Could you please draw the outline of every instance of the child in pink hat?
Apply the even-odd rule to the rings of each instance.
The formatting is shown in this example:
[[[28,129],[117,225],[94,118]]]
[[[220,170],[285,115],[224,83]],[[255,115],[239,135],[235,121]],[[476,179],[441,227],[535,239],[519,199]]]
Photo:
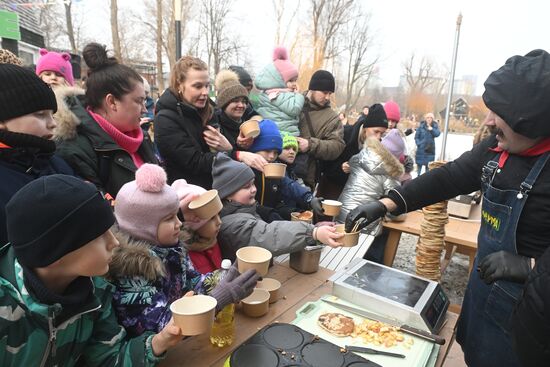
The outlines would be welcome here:
[[[188,206],[190,202],[207,191],[200,186],[189,184],[183,179],[180,179],[175,181],[172,185],[176,192],[180,201],[180,208],[184,215],[185,223],[184,221],[180,238],[184,246],[187,250],[193,266],[195,270],[202,274],[206,274],[220,268],[221,266],[222,257],[217,238],[221,225],[221,221],[219,213],[209,219],[191,221],[188,214]]]
[[[45,82],[53,87],[62,86],[74,86],[74,80],[72,66],[70,61],[71,57],[67,52],[59,53],[44,49],[40,49],[39,53],[41,55],[37,62],[36,69],[36,74]]]
[[[228,304],[237,302],[251,293],[259,277],[255,271],[240,274],[234,266],[218,284],[218,273],[199,274],[191,265],[189,257],[179,240],[181,222],[177,216],[180,209],[180,199],[175,188],[166,184],[166,173],[161,167],[151,164],[144,164],[136,171],[136,179],[123,185],[116,198],[114,213],[118,227],[114,233],[120,243],[113,256],[107,277],[117,287],[113,294],[113,302],[118,319],[130,335],[140,335],[146,331],[160,331],[171,320],[170,304],[190,291],[209,294],[217,300],[217,312]]]
[[[299,127],[298,129],[299,116],[304,104],[304,96],[297,91],[298,68],[290,62],[286,48],[279,46],[274,49],[273,56],[273,62],[269,64],[259,73],[255,79],[255,86],[263,92],[258,95],[258,106],[256,110],[263,118],[275,121],[280,131],[285,131],[294,136],[299,136]]]

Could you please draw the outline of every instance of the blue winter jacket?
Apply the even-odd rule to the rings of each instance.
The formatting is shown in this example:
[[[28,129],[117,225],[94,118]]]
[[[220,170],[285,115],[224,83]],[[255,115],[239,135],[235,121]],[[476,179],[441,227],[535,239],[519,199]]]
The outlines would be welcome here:
[[[427,122],[422,121],[419,127],[416,131],[415,138],[415,142],[417,146],[416,155],[416,161],[417,165],[426,165],[435,159],[435,138],[440,135],[440,130],[436,121],[432,121],[432,130],[428,130]]]

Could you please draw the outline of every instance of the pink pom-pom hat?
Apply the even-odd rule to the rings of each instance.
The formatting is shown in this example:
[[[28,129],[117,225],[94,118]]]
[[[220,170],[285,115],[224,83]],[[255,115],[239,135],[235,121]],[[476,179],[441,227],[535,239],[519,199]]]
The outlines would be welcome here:
[[[298,77],[298,70],[296,66],[289,61],[288,51],[285,47],[281,46],[277,46],[273,52],[273,63],[275,67],[281,76],[285,83],[293,79]]]
[[[59,53],[55,52],[44,49],[40,49],[39,52],[41,56],[37,62],[36,69],[36,73],[39,77],[43,71],[53,71],[58,73],[62,75],[69,85],[74,86],[74,80],[72,66],[70,61],[71,57],[67,52]]]
[[[390,100],[385,103],[384,104],[384,110],[386,114],[388,120],[392,120],[398,122],[400,121],[400,110],[399,105],[395,102]]]
[[[129,182],[122,186],[115,199],[115,216],[118,224],[121,229],[129,234],[134,238],[147,241],[153,244],[158,244],[158,235],[157,237],[159,223],[166,217],[177,212],[179,208],[179,200],[175,189],[166,184],[166,173],[160,166],[152,164],[143,164],[136,172],[136,180]]]
[[[190,202],[194,200],[197,197],[206,192],[206,190],[200,186],[189,184],[183,179],[179,179],[173,182],[172,187],[176,192],[179,200],[179,206],[182,211],[186,210]],[[193,230],[197,230],[206,224],[210,220],[206,219],[195,222],[186,221],[185,225]]]

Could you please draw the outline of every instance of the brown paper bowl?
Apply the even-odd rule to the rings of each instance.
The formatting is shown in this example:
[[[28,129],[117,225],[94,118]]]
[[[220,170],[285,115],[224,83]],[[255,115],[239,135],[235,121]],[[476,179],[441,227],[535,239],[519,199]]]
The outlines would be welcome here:
[[[209,219],[213,217],[220,212],[223,207],[223,205],[218,195],[218,190],[212,189],[202,194],[197,198],[189,203],[188,209],[194,212],[198,217],[204,220]]]
[[[337,234],[338,233],[344,233],[344,237],[341,238],[336,240],[337,242],[342,244],[343,247],[352,247],[357,245],[358,243],[360,232],[356,232],[348,233],[345,232],[345,224],[340,224],[335,226]]]
[[[251,117],[250,120],[254,120],[259,122],[263,120],[264,118],[260,115],[255,115]]]
[[[270,292],[264,289],[255,288],[251,295],[241,300],[243,312],[248,316],[253,317],[260,317],[264,315],[268,312],[269,308]]]
[[[268,163],[268,164],[264,166],[264,173],[265,177],[270,178],[282,178],[285,176],[286,168],[286,164],[280,163]]]
[[[240,130],[243,135],[248,138],[256,138],[260,133],[260,129],[258,120],[252,119],[251,119],[244,122],[240,125]]]
[[[264,289],[268,291],[270,294],[269,302],[270,304],[276,302],[280,297],[280,292],[281,284],[278,280],[271,278],[263,278],[263,280],[257,282],[256,288],[260,289]]]
[[[329,216],[337,216],[340,212],[340,211],[342,204],[341,202],[334,200],[323,200],[322,202],[322,206],[324,210],[324,215]]]
[[[183,335],[190,336],[197,335],[210,332],[213,322],[215,314],[215,308],[217,304],[216,299],[210,296],[202,295],[194,295],[196,296],[183,297],[173,302],[170,306],[174,322],[181,330]]]
[[[300,216],[303,213],[297,212],[292,212],[291,215],[291,221],[299,221],[309,223],[311,224],[313,219],[313,214],[312,217],[309,219],[301,219]]]
[[[236,253],[238,269],[241,274],[245,272],[250,269],[254,269],[262,276],[267,275],[270,259],[271,261],[272,256],[271,252],[263,248],[254,246],[248,246],[239,249]]]

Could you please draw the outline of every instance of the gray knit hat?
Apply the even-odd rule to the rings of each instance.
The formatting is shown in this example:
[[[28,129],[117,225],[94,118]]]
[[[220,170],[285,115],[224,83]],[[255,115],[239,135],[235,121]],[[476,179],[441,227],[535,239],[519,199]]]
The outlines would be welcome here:
[[[248,98],[248,92],[246,88],[239,82],[238,75],[234,71],[228,70],[221,70],[216,77],[215,84],[217,92],[217,96],[216,103],[219,108],[223,110],[232,100],[241,97]]]
[[[254,172],[245,164],[234,160],[222,153],[218,153],[214,160],[212,172],[213,181],[212,188],[218,190],[218,194],[221,199],[224,199],[240,189],[253,179],[255,178]]]

